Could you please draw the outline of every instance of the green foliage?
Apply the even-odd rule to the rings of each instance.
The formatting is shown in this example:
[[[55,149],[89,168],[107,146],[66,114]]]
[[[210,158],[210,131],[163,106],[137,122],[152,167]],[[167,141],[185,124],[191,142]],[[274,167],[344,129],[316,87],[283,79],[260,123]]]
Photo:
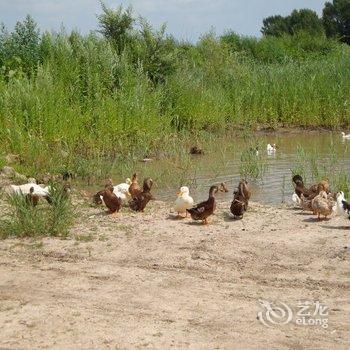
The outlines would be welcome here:
[[[24,237],[38,237],[45,236],[66,237],[73,222],[73,216],[71,204],[64,196],[60,186],[51,184],[50,197],[52,201],[51,206],[41,200],[36,208],[26,202],[26,197],[20,194],[9,195],[7,199],[7,206],[0,220],[0,237],[5,238],[9,236]]]
[[[40,58],[39,46],[40,40],[39,31],[34,20],[28,15],[23,22],[17,22],[12,33],[7,32],[3,25],[0,32],[0,65],[4,71],[10,78],[16,75],[19,75],[23,72],[27,74],[31,74],[35,70]]]
[[[97,17],[99,21],[100,30],[99,31],[102,35],[114,45],[119,55],[132,40],[132,35],[133,25],[135,21],[134,16],[133,18],[132,8],[130,7],[125,10],[120,6],[115,10],[109,8],[101,1],[102,14],[98,15]]]
[[[312,10],[308,9],[302,9],[300,10],[294,10],[290,15],[285,17],[278,15],[268,17],[263,20],[263,26],[261,31],[264,36],[273,36],[280,37],[284,35],[293,35],[297,34],[301,32],[306,32],[311,35],[316,35],[316,36],[324,34],[324,31],[322,21],[318,16],[316,12]]]
[[[326,34],[329,37],[333,37],[338,38],[345,43],[350,44],[350,0],[334,0],[331,2],[326,2],[325,6],[323,10],[323,22]]]
[[[169,142],[190,136],[191,140],[199,135],[235,130],[239,127],[255,128],[258,124],[275,128],[282,126],[317,126],[336,127],[350,124],[350,106],[348,92],[350,88],[350,52],[348,47],[323,36],[312,36],[304,32],[280,37],[267,36],[260,39],[242,37],[230,32],[219,38],[212,32],[203,35],[197,44],[176,41],[165,34],[165,26],[156,31],[143,20],[127,25],[123,35],[113,29],[103,37],[94,32],[84,36],[76,32],[43,33],[29,52],[37,52],[34,56],[28,55],[28,63],[22,61],[22,46],[18,45],[11,57],[14,61],[21,57],[19,67],[14,74],[4,57],[10,53],[8,43],[18,34],[4,31],[0,39],[2,69],[0,74],[0,153],[19,153],[23,160],[21,166],[30,172],[60,172],[64,169],[77,173],[80,177],[90,180],[97,177],[106,177],[111,167],[121,167],[125,159],[133,161],[151,153],[163,152],[178,148],[178,142]],[[112,18],[125,16],[127,12],[121,9],[111,12]],[[105,7],[101,17],[110,11]]]

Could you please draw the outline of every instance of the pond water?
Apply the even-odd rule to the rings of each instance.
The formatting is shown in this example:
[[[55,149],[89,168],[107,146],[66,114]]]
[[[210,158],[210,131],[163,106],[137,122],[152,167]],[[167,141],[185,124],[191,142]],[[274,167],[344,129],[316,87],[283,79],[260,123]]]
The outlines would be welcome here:
[[[241,177],[240,171],[242,150],[247,149],[247,142],[256,142],[260,145],[259,156],[260,162],[265,164],[266,170],[261,179],[250,181],[253,191],[252,201],[268,204],[279,204],[283,202],[291,203],[291,196],[294,190],[291,183],[292,171],[297,166],[301,147],[307,155],[317,153],[317,163],[319,167],[330,163],[335,157],[337,165],[333,168],[350,173],[350,140],[344,140],[339,132],[321,132],[310,131],[306,132],[285,132],[275,134],[271,133],[252,136],[251,141],[246,138],[220,139],[208,142],[203,148],[206,154],[199,156],[190,156],[191,168],[182,172],[181,176],[174,171],[174,178],[178,177],[175,181],[156,185],[155,194],[158,200],[172,201],[176,198],[175,194],[180,185],[189,185],[191,193],[197,202],[207,198],[209,186],[225,181],[229,189],[228,193],[220,193],[217,197],[219,201],[228,201],[232,199],[232,192],[237,185]],[[162,163],[162,161],[157,161],[143,165],[142,173],[152,173],[152,168],[161,166],[165,169],[171,165]],[[268,143],[275,143],[278,149],[274,155],[268,155],[266,149]],[[304,160],[305,164],[310,165],[310,161],[305,156]],[[173,164],[174,168],[181,168],[181,164]],[[312,177],[308,176],[308,183],[312,182]]]

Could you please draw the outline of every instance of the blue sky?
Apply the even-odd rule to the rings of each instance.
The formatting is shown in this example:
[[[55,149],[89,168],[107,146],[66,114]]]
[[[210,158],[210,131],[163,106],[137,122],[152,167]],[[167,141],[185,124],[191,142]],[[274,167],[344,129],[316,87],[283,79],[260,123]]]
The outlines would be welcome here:
[[[275,14],[288,15],[294,8],[311,8],[321,14],[325,0],[137,0],[119,1],[105,0],[104,2],[111,7],[115,7],[121,4],[125,6],[132,5],[136,14],[141,15],[149,20],[151,24],[157,27],[163,23],[167,23],[168,32],[180,39],[195,41],[203,33],[214,27],[218,35],[226,29],[231,29],[241,34],[256,36],[260,35],[260,30],[263,18]],[[27,13],[31,14],[43,30],[58,30],[63,23],[66,29],[79,29],[82,33],[86,33],[97,28],[96,14],[100,12],[99,0],[0,0],[0,19],[8,28],[12,28],[16,21],[24,18]]]

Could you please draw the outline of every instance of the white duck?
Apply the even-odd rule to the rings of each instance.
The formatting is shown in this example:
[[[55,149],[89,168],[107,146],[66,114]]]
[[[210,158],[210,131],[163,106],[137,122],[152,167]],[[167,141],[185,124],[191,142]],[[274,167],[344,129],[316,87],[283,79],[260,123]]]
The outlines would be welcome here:
[[[49,195],[49,187],[46,187],[44,188],[34,183],[26,183],[28,184],[18,185],[20,186],[14,185],[10,185],[10,192],[13,194],[21,194],[26,195],[30,193],[30,190],[33,186],[34,190],[33,194],[38,195],[42,197],[45,197]]]
[[[300,206],[301,204],[301,200],[297,194],[295,192],[292,196],[292,200],[293,202],[296,206]]]
[[[336,198],[337,198],[336,209],[335,211],[337,215],[348,217],[349,217],[350,213],[350,204],[346,201],[344,196],[344,192],[338,192]]]
[[[183,186],[182,188],[181,186],[179,193],[178,192],[178,197],[175,202],[174,209],[174,211],[178,213],[178,215],[185,213],[187,217],[187,213],[186,209],[191,209],[189,208],[193,207],[194,202],[193,198],[189,195],[189,189],[187,186]]]
[[[129,200],[131,196],[130,197],[129,189],[131,182],[130,178],[127,178],[125,182],[126,183],[121,183],[115,186],[113,186],[113,192],[117,197],[121,199],[124,204]],[[101,195],[100,197],[103,203],[103,198]],[[111,184],[113,183],[111,182],[113,181],[109,180]]]
[[[125,181],[125,183],[117,184],[119,185],[114,186],[114,192],[116,191],[118,192],[125,193],[129,191],[129,188],[131,184],[131,182],[130,178],[127,178]]]
[[[344,139],[350,139],[350,134],[346,134],[343,132],[341,132],[343,140]]]
[[[276,146],[277,145],[273,144],[274,145],[268,144],[266,150],[267,148],[267,153],[270,154],[274,154],[276,151]]]

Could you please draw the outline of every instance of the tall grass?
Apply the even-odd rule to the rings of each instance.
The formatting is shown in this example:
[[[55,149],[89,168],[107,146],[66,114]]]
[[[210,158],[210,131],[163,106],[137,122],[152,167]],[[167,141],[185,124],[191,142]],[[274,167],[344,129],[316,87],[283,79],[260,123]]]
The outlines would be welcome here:
[[[73,214],[72,207],[69,200],[64,196],[60,186],[51,184],[50,198],[52,202],[50,205],[42,200],[40,201],[38,206],[34,207],[28,203],[25,196],[19,194],[7,195],[7,199],[4,212],[0,221],[0,238],[5,238],[10,236],[21,237],[33,237],[52,236],[64,238],[68,235],[71,226],[73,222]]]
[[[297,152],[297,161],[292,171],[293,176],[297,174],[301,175],[306,183],[315,183],[324,180],[329,181],[331,189],[334,192],[343,191],[347,197],[350,195],[350,178],[349,174],[341,165],[341,155],[334,151],[334,145],[331,145],[330,147],[328,160],[322,158],[322,162],[319,161],[320,157],[317,149],[308,152],[299,146]]]
[[[276,128],[281,126],[322,127],[333,128],[350,124],[350,105],[349,101],[350,81],[350,48],[325,39],[317,39],[313,47],[311,38],[279,38],[258,40],[240,37],[233,43],[227,38],[218,38],[212,34],[205,35],[197,44],[181,43],[145,27],[122,52],[117,51],[111,42],[94,34],[83,36],[75,32],[71,33],[45,34],[35,39],[29,50],[37,50],[33,55],[22,56],[23,49],[5,54],[7,36],[0,40],[0,124],[0,154],[15,153],[22,155],[22,167],[29,173],[49,171],[58,172],[68,169],[83,177],[104,176],[106,168],[124,161],[179,148],[183,140],[200,140],[204,134],[234,131],[238,128],[255,128],[260,125]],[[22,63],[26,56],[31,62]]]

